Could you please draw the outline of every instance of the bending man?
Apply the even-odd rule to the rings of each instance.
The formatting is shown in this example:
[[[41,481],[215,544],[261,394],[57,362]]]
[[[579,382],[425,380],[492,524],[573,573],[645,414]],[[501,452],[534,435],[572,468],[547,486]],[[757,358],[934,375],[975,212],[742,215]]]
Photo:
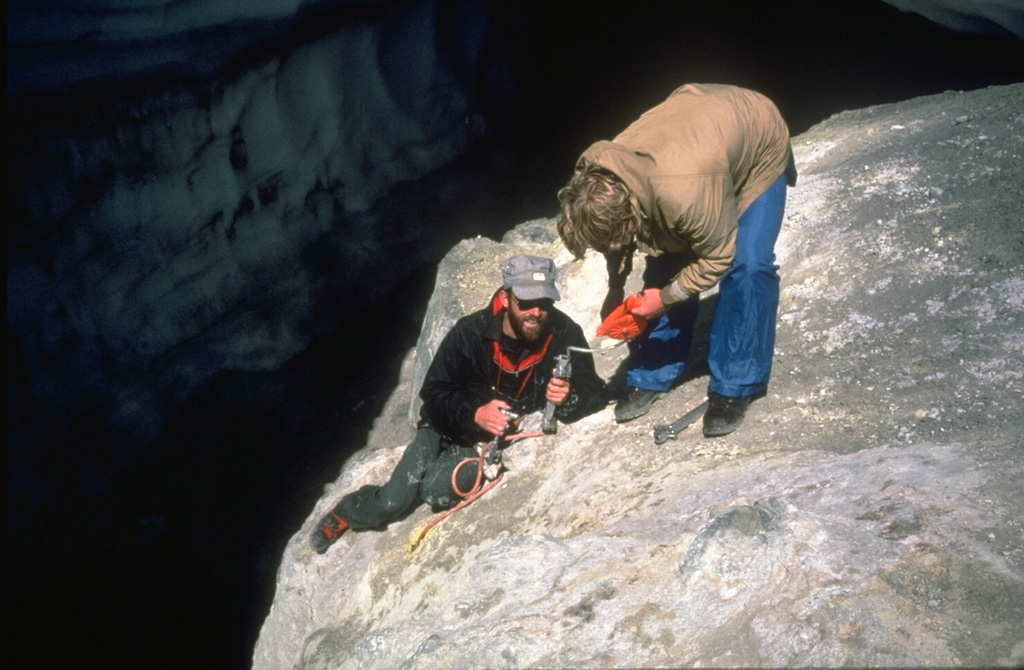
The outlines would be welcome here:
[[[689,351],[700,293],[719,284],[717,309],[711,331],[709,408],[703,419],[705,436],[727,435],[740,425],[751,399],[766,392],[772,363],[779,289],[774,247],[782,223],[787,185],[796,185],[788,127],[772,102],[756,92],[726,85],[686,85],[673,92],[667,100],[645,113],[612,141],[599,141],[582,153],[569,184],[558,193],[563,212],[557,227],[565,246],[579,259],[589,247],[606,254],[610,285],[601,316],[623,301],[624,284],[636,249],[647,254],[641,305],[632,312],[649,320],[648,329],[630,345],[626,393],[616,404],[615,417],[621,423],[641,416],[681,378]]]
[[[605,406],[600,394],[605,383],[597,376],[591,357],[575,357],[570,380],[552,377],[556,355],[566,353],[567,346],[588,347],[581,327],[553,305],[560,297],[554,282],[554,263],[549,259],[518,255],[501,263],[503,283],[486,308],[460,319],[442,341],[429,368],[420,393],[423,403],[417,431],[385,486],[367,485],[343,498],[317,525],[309,540],[313,549],[322,554],[346,530],[382,529],[424,502],[442,510],[460,502],[450,480],[460,462],[478,455],[473,446],[505,433],[510,427],[509,410],[519,415],[543,409],[549,401],[557,405],[555,416],[565,422],[574,421]],[[457,484],[462,491],[470,491],[476,479],[476,464],[470,463],[460,469]]]

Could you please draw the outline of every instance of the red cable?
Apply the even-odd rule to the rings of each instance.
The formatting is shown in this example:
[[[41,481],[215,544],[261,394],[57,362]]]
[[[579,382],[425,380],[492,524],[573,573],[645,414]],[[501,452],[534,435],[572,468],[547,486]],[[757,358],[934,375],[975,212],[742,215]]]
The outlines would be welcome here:
[[[456,466],[452,475],[452,484],[454,492],[463,499],[455,506],[437,516],[425,525],[413,541],[410,550],[415,550],[427,532],[441,521],[460,509],[467,506],[498,484],[503,478],[503,472],[499,472],[497,477],[485,486],[481,487],[481,481],[483,474],[483,467],[490,448],[476,457],[470,457],[465,459]],[[457,476],[462,467],[469,463],[477,463],[477,470],[476,477],[473,487],[467,492],[462,491],[457,485]],[[510,442],[521,439],[544,436],[542,431],[517,434],[502,437],[505,441]]]

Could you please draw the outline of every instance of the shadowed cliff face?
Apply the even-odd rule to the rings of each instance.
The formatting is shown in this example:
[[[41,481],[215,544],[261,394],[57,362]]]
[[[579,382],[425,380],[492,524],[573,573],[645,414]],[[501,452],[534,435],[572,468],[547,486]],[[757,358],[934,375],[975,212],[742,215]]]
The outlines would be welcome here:
[[[443,261],[420,341],[364,449],[352,458],[289,543],[281,562],[276,597],[254,653],[255,668],[389,667],[932,666],[1020,665],[1024,660],[1024,505],[1017,494],[1024,457],[1020,405],[1024,384],[1024,236],[1017,197],[1024,181],[1024,84],[934,96],[840,114],[793,138],[801,180],[791,191],[778,252],[783,284],[775,367],[768,395],[752,405],[744,425],[729,437],[707,440],[693,427],[674,441],[655,447],[650,427],[675,419],[704,397],[703,340],[691,359],[691,377],[639,421],[616,426],[610,407],[551,436],[520,442],[507,451],[509,470],[501,487],[439,524],[413,554],[409,540],[433,515],[425,507],[383,532],[349,533],[321,557],[306,545],[312,525],[345,491],[386,478],[411,434],[408,418],[414,375],[458,314],[483,302],[496,283],[498,261],[516,252],[553,256],[561,269],[562,307],[593,334],[604,286],[603,261],[593,255],[574,263],[556,239],[552,219],[521,224],[499,243],[481,239],[462,242]],[[599,359],[599,372],[614,380],[622,356],[617,349]],[[710,294],[702,304],[705,325],[714,305]]]

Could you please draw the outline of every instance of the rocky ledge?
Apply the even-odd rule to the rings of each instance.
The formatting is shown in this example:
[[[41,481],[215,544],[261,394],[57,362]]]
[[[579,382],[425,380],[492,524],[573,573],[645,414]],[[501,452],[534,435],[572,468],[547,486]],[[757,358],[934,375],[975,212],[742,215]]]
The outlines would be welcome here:
[[[783,280],[776,362],[769,394],[752,405],[742,429],[725,438],[705,440],[694,427],[660,447],[653,442],[652,425],[673,420],[705,397],[704,343],[695,346],[688,379],[639,421],[616,426],[610,408],[546,437],[520,442],[507,451],[509,470],[501,486],[434,528],[415,552],[409,540],[434,514],[424,506],[385,532],[348,534],[323,557],[306,544],[313,523],[345,492],[386,478],[411,434],[412,397],[433,348],[456,317],[483,304],[497,283],[497,261],[520,251],[554,257],[561,270],[562,307],[593,334],[603,290],[603,262],[594,256],[574,263],[557,241],[553,219],[523,223],[501,241],[466,240],[454,248],[439,268],[436,289],[418,346],[365,448],[350,458],[281,557],[276,596],[254,651],[254,668],[438,668],[730,666],[1018,666],[1024,662],[1024,503],[1019,493],[1024,459],[1024,232],[1020,194],[1024,184],[1024,84],[961,93],[955,92],[839,114],[794,139],[801,182],[791,192],[778,252]],[[599,372],[618,385],[622,349],[599,356]],[[714,303],[709,294],[702,304],[703,335]]]

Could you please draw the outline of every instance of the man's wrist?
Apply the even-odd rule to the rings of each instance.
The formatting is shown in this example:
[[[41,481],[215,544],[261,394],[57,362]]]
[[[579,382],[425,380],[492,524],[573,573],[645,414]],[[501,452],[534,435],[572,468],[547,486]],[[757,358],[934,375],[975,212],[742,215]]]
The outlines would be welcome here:
[[[682,293],[674,283],[670,283],[670,284],[662,288],[659,293],[662,302],[666,307],[672,304],[685,300],[688,296]]]

